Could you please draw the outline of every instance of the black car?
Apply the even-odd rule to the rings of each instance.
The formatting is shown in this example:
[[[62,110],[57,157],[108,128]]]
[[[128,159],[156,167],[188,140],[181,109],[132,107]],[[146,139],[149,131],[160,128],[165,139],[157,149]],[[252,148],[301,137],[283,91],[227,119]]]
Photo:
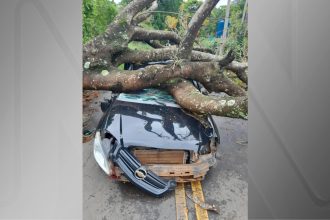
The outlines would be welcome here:
[[[160,196],[172,189],[176,186],[176,182],[189,182],[203,179],[210,167],[214,166],[216,162],[215,156],[216,150],[220,141],[218,132],[211,115],[201,116],[190,113],[181,108],[169,94],[163,90],[151,89],[151,88],[132,93],[122,93],[113,95],[107,103],[102,103],[101,107],[104,114],[100,121],[96,131],[94,145],[94,156],[97,162],[107,175],[121,181],[129,181],[138,187],[155,196]]]

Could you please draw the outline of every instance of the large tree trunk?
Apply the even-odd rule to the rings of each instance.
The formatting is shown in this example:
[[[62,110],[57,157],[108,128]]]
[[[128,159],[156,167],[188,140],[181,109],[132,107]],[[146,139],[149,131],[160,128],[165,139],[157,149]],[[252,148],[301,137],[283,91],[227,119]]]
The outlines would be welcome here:
[[[134,0],[123,9],[109,26],[105,32],[86,44],[83,49],[83,88],[87,90],[110,90],[116,92],[134,91],[150,87],[157,87],[168,90],[182,108],[197,114],[212,114],[224,116],[245,118],[247,114],[247,104],[246,91],[234,83],[223,73],[224,69],[232,71],[243,81],[247,82],[246,65],[236,62],[231,52],[223,57],[216,56],[211,51],[204,48],[194,48],[194,41],[203,22],[219,0],[206,0],[197,11],[189,23],[188,29],[182,39],[175,32],[158,30],[148,30],[140,27],[139,23],[146,19],[157,8],[157,3],[152,0]],[[172,60],[172,64],[164,65],[149,65],[142,69],[130,71],[126,70],[120,70],[116,67],[123,63],[142,63],[147,64],[151,61],[165,61]],[[149,51],[139,51],[127,49],[130,41],[143,41],[155,48]],[[224,96],[214,97],[205,95],[193,86],[191,79],[199,82],[210,92],[222,92],[228,94]],[[169,46],[164,46],[157,40],[168,40],[175,45]]]
[[[124,91],[123,92],[139,90],[144,88],[161,86],[161,84],[166,83],[166,81],[180,77],[186,79],[191,79],[202,83],[208,91],[223,92],[233,96],[245,96],[246,92],[241,88],[229,80],[223,73],[219,71],[221,66],[215,62],[186,62],[180,66],[158,65],[151,65],[140,70],[126,71],[115,69],[111,70],[111,73],[106,70],[104,70],[99,73],[85,74],[83,78],[83,86],[85,89],[104,90],[110,90],[118,92]]]

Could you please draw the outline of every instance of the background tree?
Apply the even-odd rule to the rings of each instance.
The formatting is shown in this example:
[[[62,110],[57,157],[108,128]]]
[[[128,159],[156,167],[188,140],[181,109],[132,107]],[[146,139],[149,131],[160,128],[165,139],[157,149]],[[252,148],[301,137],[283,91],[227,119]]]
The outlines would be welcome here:
[[[227,38],[227,34],[229,23],[230,7],[231,0],[227,0],[226,11],[225,21],[224,26],[222,37],[221,36],[222,40],[218,51],[218,54],[221,54],[222,56],[223,52],[224,45],[225,43]]]

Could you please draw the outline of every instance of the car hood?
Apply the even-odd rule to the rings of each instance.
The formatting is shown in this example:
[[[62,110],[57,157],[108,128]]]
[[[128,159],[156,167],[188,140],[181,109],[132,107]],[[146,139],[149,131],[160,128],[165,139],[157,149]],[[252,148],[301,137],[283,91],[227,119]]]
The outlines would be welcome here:
[[[164,105],[156,105],[114,100],[106,114],[104,124],[104,129],[111,133],[117,140],[122,139],[124,147],[146,147],[164,149],[174,149],[198,151],[199,147],[207,143],[214,132],[209,124],[203,124],[199,121],[186,113],[180,107],[172,107]]]

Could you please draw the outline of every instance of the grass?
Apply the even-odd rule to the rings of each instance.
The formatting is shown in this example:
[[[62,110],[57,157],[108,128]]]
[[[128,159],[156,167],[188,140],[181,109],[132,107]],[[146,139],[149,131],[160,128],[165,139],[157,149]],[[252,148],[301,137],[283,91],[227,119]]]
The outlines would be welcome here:
[[[130,42],[128,45],[128,48],[134,50],[140,50],[145,51],[153,49],[150,45],[146,44],[147,43],[138,42],[132,41],[134,42]]]

